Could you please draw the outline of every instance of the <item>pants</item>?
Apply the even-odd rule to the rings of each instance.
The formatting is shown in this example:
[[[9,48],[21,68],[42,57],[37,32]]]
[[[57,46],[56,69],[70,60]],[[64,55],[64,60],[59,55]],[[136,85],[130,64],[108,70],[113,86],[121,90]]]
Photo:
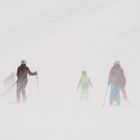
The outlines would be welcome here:
[[[27,81],[21,81],[23,82],[19,81],[21,82],[17,82],[17,101],[18,103],[21,99],[21,92],[22,94],[22,100],[25,101],[26,101],[27,97],[26,99],[26,94],[25,90],[27,83]]]
[[[110,100],[110,105],[112,105],[115,100],[119,106],[120,102],[120,85],[118,84],[112,84],[111,87]]]
[[[81,99],[82,101],[84,97],[87,101],[89,97],[89,89],[87,88],[85,88],[81,90]]]

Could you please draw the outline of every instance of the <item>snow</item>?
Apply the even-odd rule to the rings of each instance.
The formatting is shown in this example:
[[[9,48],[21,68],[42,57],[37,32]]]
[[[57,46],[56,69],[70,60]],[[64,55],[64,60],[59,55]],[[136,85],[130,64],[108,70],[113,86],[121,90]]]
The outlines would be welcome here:
[[[16,88],[14,87],[8,96],[0,99],[0,139],[5,140],[60,140],[94,140],[116,140],[120,139],[133,140],[139,140],[140,136],[139,132],[140,126],[139,120],[140,116],[139,107],[140,107],[139,98],[139,74],[140,66],[139,62],[140,28],[140,10],[139,8],[140,4],[139,0],[80,0],[58,0],[60,1],[52,0],[26,0],[22,1],[12,0],[0,1],[0,16],[1,20],[0,27],[0,58],[1,69],[0,74],[1,78],[0,83],[0,92],[3,93],[3,80],[12,72],[16,72],[17,67],[22,59],[26,59],[28,65],[32,71],[38,71],[39,75],[39,95],[37,92],[37,84],[36,77],[29,77],[29,82],[26,90],[28,98],[28,103],[14,104]],[[121,65],[124,70],[127,81],[127,89],[130,102],[130,106],[122,99],[121,106],[110,107],[108,103],[108,95],[104,107],[102,105],[106,90],[109,71],[115,60],[120,60]],[[93,84],[93,90],[88,101],[80,101],[80,93],[76,89],[82,70],[86,70]]]

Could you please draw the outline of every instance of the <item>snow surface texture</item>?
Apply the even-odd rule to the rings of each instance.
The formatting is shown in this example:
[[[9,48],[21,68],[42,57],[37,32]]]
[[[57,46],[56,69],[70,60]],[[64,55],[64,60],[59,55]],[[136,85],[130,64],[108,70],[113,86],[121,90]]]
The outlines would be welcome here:
[[[0,60],[1,68],[0,75],[1,77],[0,86],[1,95],[3,92],[3,80],[12,72],[16,72],[17,67],[22,59],[26,59],[29,67],[33,71],[37,70],[39,73],[39,95],[37,91],[36,77],[29,77],[29,81],[27,89],[28,103],[14,104],[15,98],[15,86],[6,98],[0,100],[0,139],[5,140],[91,140],[139,140],[140,136],[139,129],[140,129],[139,90],[139,76],[140,66],[139,62],[140,40],[140,0],[58,0],[26,0],[22,1],[12,0],[0,1],[0,54],[1,58]],[[110,107],[108,103],[108,96],[104,108],[102,105],[107,85],[108,75],[111,68],[115,60],[120,60],[122,66],[124,70],[127,81],[127,88],[130,105],[129,107],[122,97],[122,104],[118,107]],[[93,84],[93,89],[89,101],[80,101],[80,93],[76,89],[82,70],[86,70]]]

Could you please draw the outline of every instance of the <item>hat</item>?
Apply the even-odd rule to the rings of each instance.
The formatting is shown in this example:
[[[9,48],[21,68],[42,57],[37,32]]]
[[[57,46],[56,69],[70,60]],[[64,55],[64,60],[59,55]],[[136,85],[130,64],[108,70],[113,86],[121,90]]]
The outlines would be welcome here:
[[[114,65],[119,65],[120,63],[120,61],[118,60],[114,62]]]
[[[27,64],[26,60],[22,60],[21,63],[22,64]]]

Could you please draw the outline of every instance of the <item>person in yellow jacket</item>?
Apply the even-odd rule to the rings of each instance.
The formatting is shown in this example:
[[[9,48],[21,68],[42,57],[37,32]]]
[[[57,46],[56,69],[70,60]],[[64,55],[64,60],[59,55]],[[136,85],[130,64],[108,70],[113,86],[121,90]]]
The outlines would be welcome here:
[[[89,97],[89,92],[91,87],[92,89],[92,84],[89,77],[88,76],[86,71],[82,71],[82,74],[77,87],[77,89],[78,91],[80,87],[81,89],[81,98],[83,101],[83,98],[86,98],[87,101]]]

